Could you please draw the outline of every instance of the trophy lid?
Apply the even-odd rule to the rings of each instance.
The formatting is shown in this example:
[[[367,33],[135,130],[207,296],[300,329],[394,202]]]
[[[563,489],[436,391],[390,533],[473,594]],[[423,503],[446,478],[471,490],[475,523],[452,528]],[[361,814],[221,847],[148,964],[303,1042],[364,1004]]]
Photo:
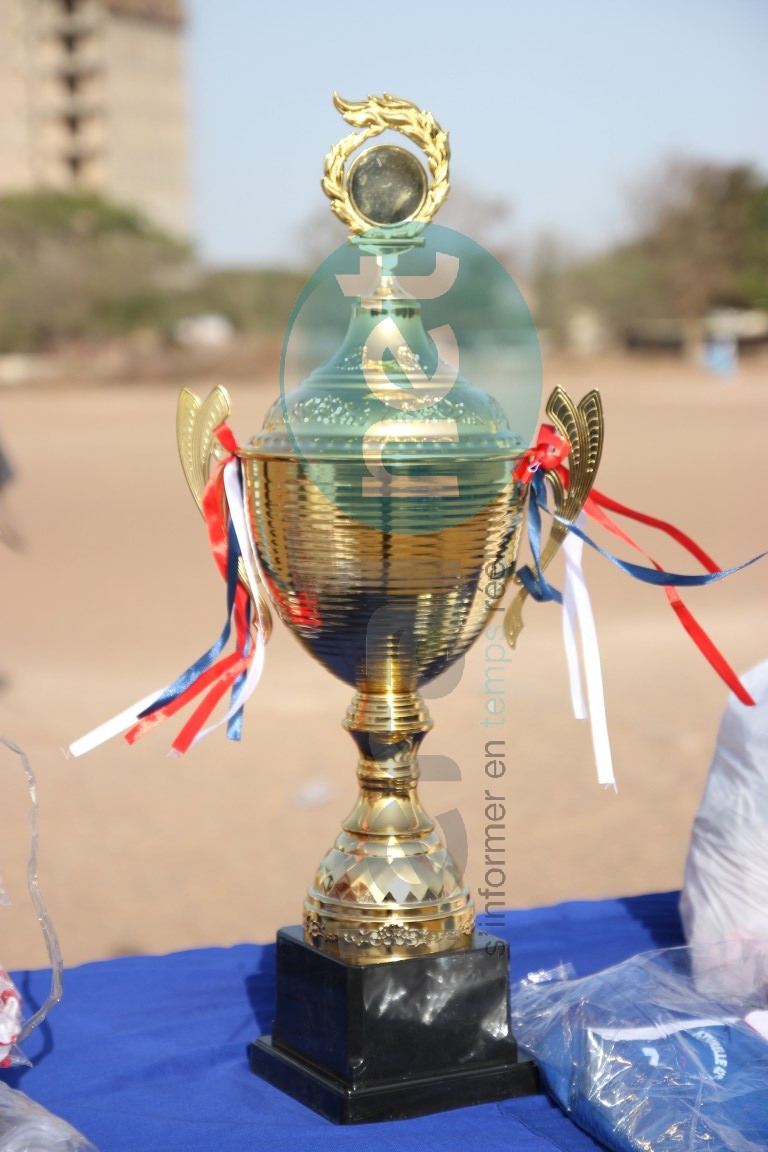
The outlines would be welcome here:
[[[285,388],[244,455],[295,455],[308,459],[359,457],[363,438],[368,451],[386,452],[388,462],[449,456],[458,459],[493,456],[511,459],[527,446],[510,428],[501,403],[472,384],[458,369],[458,349],[455,340],[441,347],[440,330],[425,331],[420,303],[399,285],[393,274],[405,253],[424,245],[423,232],[448,193],[448,137],[432,116],[409,102],[386,94],[360,102],[346,101],[334,93],[334,103],[347,121],[358,129],[332,148],[326,158],[322,183],[334,213],[350,227],[349,245],[375,258],[378,275],[374,289],[357,297],[341,347],[294,388]],[[380,144],[365,149],[346,167],[348,161],[364,142],[388,129],[396,130],[424,151],[430,175],[414,153],[398,145]],[[290,350],[284,346],[282,373],[285,385]],[[328,327],[326,316],[321,313],[318,328]]]
[[[516,460],[527,447],[539,409],[541,361],[536,330],[524,299],[506,270],[480,244],[430,222],[448,192],[448,140],[434,118],[408,102],[385,94],[356,104],[333,98],[345,118],[358,129],[327,154],[322,184],[335,214],[351,228],[349,239],[314,272],[294,307],[283,346],[280,397],[268,412],[262,429],[239,454],[247,460],[298,460],[314,484],[339,508],[377,528],[391,521],[391,498],[404,497],[419,513],[406,518],[408,532],[425,531],[438,520],[459,523],[487,505],[509,484]],[[506,345],[497,386],[511,406],[471,383],[472,375],[488,384],[489,350],[501,331]],[[413,152],[389,143],[369,147],[345,166],[365,141],[387,129],[395,129],[421,148],[427,159],[428,173]],[[328,354],[328,337],[347,328],[339,346]],[[450,498],[437,518],[437,496]],[[305,374],[304,364],[319,365]]]
[[[279,398],[270,409],[261,430],[244,450],[243,455],[300,455],[305,459],[359,458],[363,439],[372,451],[386,451],[387,461],[438,458],[456,460],[493,456],[511,460],[528,446],[509,426],[505,412],[496,399],[475,386],[440,355],[440,348],[429,338],[423,324],[419,302],[397,293],[396,282],[389,282],[390,294],[381,299],[363,298],[353,306],[347,334],[338,350],[295,388]]]

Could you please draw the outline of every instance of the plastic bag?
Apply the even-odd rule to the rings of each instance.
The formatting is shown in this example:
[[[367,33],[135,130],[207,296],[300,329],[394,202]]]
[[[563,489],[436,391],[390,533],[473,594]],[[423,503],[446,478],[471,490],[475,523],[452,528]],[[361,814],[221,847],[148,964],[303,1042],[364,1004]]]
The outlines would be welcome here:
[[[615,1152],[766,1152],[768,1140],[768,949],[750,941],[699,949],[681,948],[642,954],[592,977],[546,981],[546,973],[531,977],[516,988],[512,999],[514,1032],[520,1045],[531,1052],[539,1066],[544,1087],[577,1124]],[[723,996],[721,990],[739,985],[739,969],[749,969],[750,996]]]
[[[8,1067],[15,1064],[28,1063],[22,1054],[17,1044],[22,1027],[22,1011],[21,996],[5,970],[0,965],[0,1068]]]
[[[5,736],[0,735],[0,743],[19,757],[25,774],[30,800],[29,822],[30,834],[30,849],[27,871],[29,893],[43,936],[51,967],[51,983],[50,992],[44,1004],[22,1025],[21,1020],[22,1009],[21,998],[4,968],[0,965],[0,1068],[15,1064],[29,1064],[19,1046],[34,1028],[44,1020],[50,1010],[61,998],[63,987],[63,960],[56,932],[40,891],[38,876],[38,802],[36,782],[31,766],[23,750]],[[0,905],[10,903],[0,880]]]
[[[731,697],[721,722],[715,752],[702,801],[692,831],[680,907],[686,939],[693,945],[736,938],[768,939],[768,660],[742,677],[757,706],[748,708]]]
[[[97,1152],[96,1148],[69,1124],[55,1116],[20,1092],[11,1089],[0,1081],[0,1152]]]

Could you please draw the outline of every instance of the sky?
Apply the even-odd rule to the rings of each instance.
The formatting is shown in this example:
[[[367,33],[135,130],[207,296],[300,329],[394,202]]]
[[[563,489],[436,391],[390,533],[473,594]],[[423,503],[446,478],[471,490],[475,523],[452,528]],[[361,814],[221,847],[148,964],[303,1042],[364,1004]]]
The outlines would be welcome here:
[[[632,206],[636,191],[670,155],[754,165],[768,178],[768,2],[764,0],[471,0],[391,0],[365,3],[299,0],[187,0],[192,192],[198,251],[208,265],[300,265],[313,227],[339,245],[346,233],[325,223],[323,208],[330,209],[319,184],[325,152],[351,130],[332,106],[332,91],[354,100],[388,91],[428,109],[451,135],[451,180],[463,193],[510,204],[509,235],[525,249],[542,233],[554,233],[581,250],[595,250],[629,234],[636,219]]]

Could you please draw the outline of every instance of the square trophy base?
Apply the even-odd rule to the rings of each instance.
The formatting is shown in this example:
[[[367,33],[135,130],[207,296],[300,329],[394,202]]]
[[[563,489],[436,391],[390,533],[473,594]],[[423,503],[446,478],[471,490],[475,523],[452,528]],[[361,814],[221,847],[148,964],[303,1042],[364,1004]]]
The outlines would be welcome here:
[[[248,1048],[251,1071],[336,1123],[345,1124],[400,1119],[538,1092],[538,1073],[532,1061],[517,1061],[517,1046],[509,1027],[509,956],[506,942],[478,931],[463,950],[375,964],[354,965],[324,954],[305,942],[301,927],[282,928],[277,937],[277,1006],[272,1035],[258,1038]]]

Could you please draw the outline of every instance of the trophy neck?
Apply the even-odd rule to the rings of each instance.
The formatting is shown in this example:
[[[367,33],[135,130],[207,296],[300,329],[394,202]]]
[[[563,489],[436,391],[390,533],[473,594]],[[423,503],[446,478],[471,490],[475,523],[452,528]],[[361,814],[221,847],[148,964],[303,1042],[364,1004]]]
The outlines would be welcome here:
[[[417,692],[376,692],[358,691],[355,696],[343,724],[351,734],[360,754],[357,773],[360,787],[359,800],[342,826],[346,832],[367,842],[371,836],[412,839],[426,836],[434,830],[434,822],[425,814],[416,794],[419,771],[417,753],[424,736],[433,725],[423,701]]]
[[[378,753],[372,754],[368,745],[369,739],[375,739],[383,747],[395,747],[403,739],[417,739],[416,748],[433,724],[423,700],[418,692],[407,688],[398,691],[384,685],[380,687],[366,685],[357,691],[345,718],[344,725],[356,741],[362,756],[373,756],[377,764],[382,760]]]

